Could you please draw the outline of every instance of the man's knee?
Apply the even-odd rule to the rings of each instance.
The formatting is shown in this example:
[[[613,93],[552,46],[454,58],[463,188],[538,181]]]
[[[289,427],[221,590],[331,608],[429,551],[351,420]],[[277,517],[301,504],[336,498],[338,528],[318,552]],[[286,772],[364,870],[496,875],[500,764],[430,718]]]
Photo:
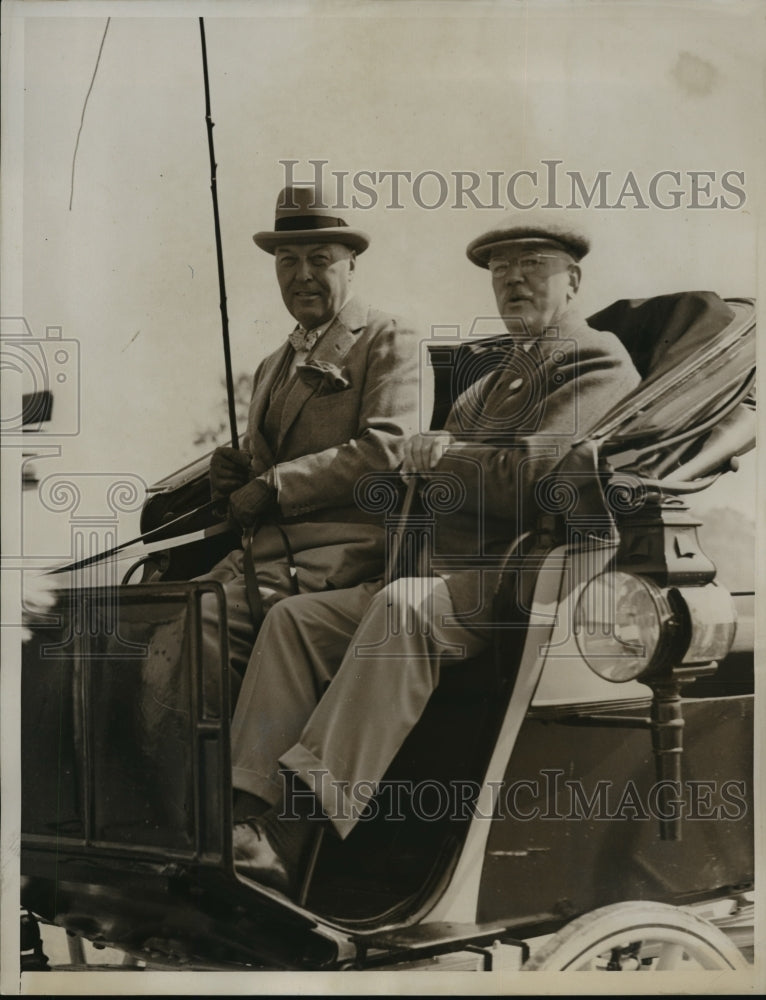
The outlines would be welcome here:
[[[432,615],[431,602],[429,598],[431,581],[427,578],[401,578],[390,583],[374,596],[366,612],[361,629],[357,634],[357,646],[360,651],[367,647],[382,647],[390,641],[397,643],[404,634],[412,637],[429,635]]]
[[[312,599],[315,595],[307,594],[289,596],[277,601],[268,609],[260,629],[260,635],[263,641],[274,629],[282,636],[292,635],[299,625],[310,618],[314,603]]]
[[[435,579],[428,577],[402,577],[390,583],[377,595],[376,600],[389,611],[393,611],[396,617],[402,617],[413,623],[429,621],[433,614],[433,590]]]

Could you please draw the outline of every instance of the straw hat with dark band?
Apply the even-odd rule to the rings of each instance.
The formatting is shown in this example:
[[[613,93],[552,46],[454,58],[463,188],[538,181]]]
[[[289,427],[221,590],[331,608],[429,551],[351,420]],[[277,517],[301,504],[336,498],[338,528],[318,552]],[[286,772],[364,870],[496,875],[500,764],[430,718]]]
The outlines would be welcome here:
[[[273,255],[278,246],[290,243],[315,243],[330,242],[343,244],[361,254],[369,245],[369,236],[363,231],[350,228],[344,219],[326,207],[320,191],[311,186],[284,187],[277,200],[274,230],[258,232],[252,237],[257,246]]]

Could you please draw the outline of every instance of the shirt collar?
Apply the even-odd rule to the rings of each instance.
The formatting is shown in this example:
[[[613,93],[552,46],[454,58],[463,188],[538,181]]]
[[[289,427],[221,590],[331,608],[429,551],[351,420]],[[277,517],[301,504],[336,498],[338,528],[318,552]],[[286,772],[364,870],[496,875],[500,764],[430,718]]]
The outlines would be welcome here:
[[[340,307],[330,320],[319,326],[310,328],[311,329],[304,332],[315,332],[318,340],[335,321],[340,313],[350,300],[352,295],[349,293]],[[297,329],[305,330],[300,324],[297,324]]]

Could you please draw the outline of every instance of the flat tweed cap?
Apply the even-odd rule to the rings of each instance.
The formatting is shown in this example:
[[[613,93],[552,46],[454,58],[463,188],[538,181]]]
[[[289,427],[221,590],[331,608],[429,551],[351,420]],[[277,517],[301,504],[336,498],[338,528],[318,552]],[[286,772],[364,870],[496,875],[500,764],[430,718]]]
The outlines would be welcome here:
[[[590,238],[580,225],[572,225],[569,217],[561,218],[562,213],[551,210],[547,212],[513,213],[505,217],[502,223],[468,243],[466,251],[468,258],[479,267],[487,268],[492,249],[498,245],[518,240],[531,240],[556,244],[578,261],[587,254],[590,248]]]

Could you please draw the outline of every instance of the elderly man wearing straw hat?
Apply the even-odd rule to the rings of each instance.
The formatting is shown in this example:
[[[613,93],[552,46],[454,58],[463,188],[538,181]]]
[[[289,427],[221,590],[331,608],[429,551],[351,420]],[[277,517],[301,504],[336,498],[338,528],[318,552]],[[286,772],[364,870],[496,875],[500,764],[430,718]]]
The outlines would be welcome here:
[[[382,586],[385,534],[379,515],[355,503],[355,487],[364,473],[395,470],[401,464],[405,441],[419,430],[421,406],[429,413],[429,386],[420,379],[420,338],[408,323],[368,307],[352,294],[357,257],[367,249],[370,238],[323,205],[320,192],[308,186],[284,189],[278,197],[274,230],[255,233],[255,244],[273,256],[282,299],[297,325],[283,345],[263,360],[255,373],[247,427],[241,450],[219,447],[212,456],[210,474],[213,497],[228,498],[230,516],[243,529],[243,545],[218,563],[207,576],[222,583],[226,593],[232,683],[237,689],[263,616],[274,603],[290,595],[341,589],[345,607],[359,618],[373,594]],[[203,659],[210,667],[216,663],[219,638],[215,602],[203,602]]]
[[[360,622],[350,607],[335,615],[321,593],[281,601],[270,613],[255,646],[232,725],[233,784],[237,788],[234,859],[240,873],[294,895],[315,817],[329,822],[339,836],[346,837],[437,685],[442,662],[475,655],[490,643],[493,596],[499,570],[479,567],[482,558],[501,555],[534,516],[534,485],[582,433],[636,385],[640,379],[618,338],[590,328],[573,307],[582,275],[579,263],[590,243],[580,230],[551,223],[544,217],[519,216],[473,241],[466,250],[472,263],[489,270],[498,309],[508,333],[481,376],[456,398],[443,430],[416,435],[407,443],[403,474],[449,476],[461,486],[448,516],[437,517],[430,575],[399,578],[375,595]],[[280,817],[280,775],[290,774],[286,813]]]

